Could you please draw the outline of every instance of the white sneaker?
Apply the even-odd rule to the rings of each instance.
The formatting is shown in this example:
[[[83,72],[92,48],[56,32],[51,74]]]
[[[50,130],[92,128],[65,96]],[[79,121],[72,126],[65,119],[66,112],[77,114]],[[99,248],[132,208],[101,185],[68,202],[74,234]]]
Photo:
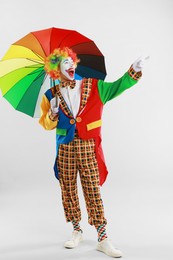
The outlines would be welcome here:
[[[97,250],[102,252],[109,256],[113,257],[118,258],[122,257],[122,252],[119,250],[115,248],[114,247],[111,242],[111,241],[106,238],[107,239],[102,240],[104,241],[99,242],[96,248]]]
[[[82,233],[81,231],[73,231],[71,240],[67,240],[69,241],[65,242],[64,247],[67,248],[71,249],[77,247],[82,240],[83,242],[83,238]]]

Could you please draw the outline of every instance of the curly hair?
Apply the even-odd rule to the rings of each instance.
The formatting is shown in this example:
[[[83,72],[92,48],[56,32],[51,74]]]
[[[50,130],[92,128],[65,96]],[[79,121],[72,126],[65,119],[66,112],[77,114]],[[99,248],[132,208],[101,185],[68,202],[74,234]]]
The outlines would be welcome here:
[[[53,51],[47,58],[46,56],[44,68],[47,74],[53,79],[59,79],[60,77],[60,70],[59,66],[61,61],[68,57],[71,57],[74,62],[76,68],[80,60],[77,58],[77,54],[71,49],[67,47],[63,47],[65,48],[58,48]]]

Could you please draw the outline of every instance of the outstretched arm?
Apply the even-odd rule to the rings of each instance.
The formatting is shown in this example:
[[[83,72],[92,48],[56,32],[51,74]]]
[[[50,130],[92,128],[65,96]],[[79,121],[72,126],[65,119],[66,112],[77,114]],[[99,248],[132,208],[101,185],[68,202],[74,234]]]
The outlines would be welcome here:
[[[127,89],[131,87],[136,84],[141,77],[142,75],[142,70],[144,63],[145,60],[149,58],[150,57],[141,57],[135,61],[131,66],[127,72],[120,78],[117,80],[113,82],[105,82],[101,80],[98,81],[98,88],[101,100],[102,100],[103,104],[107,103],[106,102],[111,100],[116,97],[122,93]]]

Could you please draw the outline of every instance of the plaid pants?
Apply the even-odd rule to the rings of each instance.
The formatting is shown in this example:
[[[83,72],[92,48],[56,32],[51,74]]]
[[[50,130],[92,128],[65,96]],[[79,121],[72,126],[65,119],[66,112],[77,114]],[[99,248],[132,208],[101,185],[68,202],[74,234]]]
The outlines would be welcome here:
[[[106,224],[107,222],[104,216],[104,210],[100,192],[99,179],[99,175],[98,166],[95,153],[95,144],[94,139],[84,140],[80,139],[76,133],[74,140],[67,144],[60,144],[57,160],[58,169],[59,173],[59,182],[61,187],[62,197],[62,201],[64,209],[65,216],[68,223],[73,221],[80,222],[81,218],[81,211],[79,203],[78,193],[77,188],[77,173],[79,172],[82,188],[86,204],[87,211],[88,215],[88,220],[89,224],[94,225],[96,228],[102,224]]]

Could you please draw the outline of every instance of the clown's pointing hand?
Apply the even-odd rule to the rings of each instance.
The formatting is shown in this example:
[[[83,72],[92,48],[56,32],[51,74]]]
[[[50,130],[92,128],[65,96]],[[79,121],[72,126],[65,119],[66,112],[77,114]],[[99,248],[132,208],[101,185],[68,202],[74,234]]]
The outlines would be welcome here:
[[[139,57],[132,65],[132,68],[137,72],[142,71],[143,68],[145,63],[149,58],[149,56],[143,56]]]

